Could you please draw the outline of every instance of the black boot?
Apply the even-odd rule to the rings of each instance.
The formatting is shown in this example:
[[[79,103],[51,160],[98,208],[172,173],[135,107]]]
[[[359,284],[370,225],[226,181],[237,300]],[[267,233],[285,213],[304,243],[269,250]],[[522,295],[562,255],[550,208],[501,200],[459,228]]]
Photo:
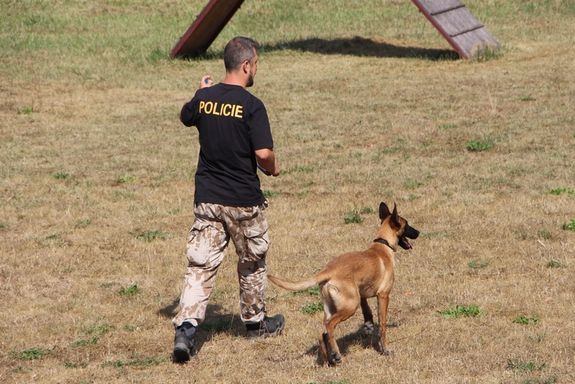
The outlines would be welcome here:
[[[279,314],[272,317],[265,316],[263,320],[257,323],[246,323],[247,333],[247,337],[251,339],[261,337],[272,337],[281,334],[285,325],[285,319],[283,315]]]
[[[194,339],[194,335],[197,329],[191,323],[185,322],[180,326],[176,327],[175,334],[174,343],[173,358],[174,362],[179,363],[184,363],[188,361],[193,353],[193,349],[195,344]]]

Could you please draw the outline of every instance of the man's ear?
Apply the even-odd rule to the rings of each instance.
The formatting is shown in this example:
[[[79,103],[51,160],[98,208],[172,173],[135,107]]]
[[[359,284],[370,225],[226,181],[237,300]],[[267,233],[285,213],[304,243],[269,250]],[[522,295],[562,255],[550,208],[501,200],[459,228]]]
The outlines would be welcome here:
[[[249,68],[250,62],[247,60],[246,60],[241,64],[242,72],[245,74],[249,74]]]

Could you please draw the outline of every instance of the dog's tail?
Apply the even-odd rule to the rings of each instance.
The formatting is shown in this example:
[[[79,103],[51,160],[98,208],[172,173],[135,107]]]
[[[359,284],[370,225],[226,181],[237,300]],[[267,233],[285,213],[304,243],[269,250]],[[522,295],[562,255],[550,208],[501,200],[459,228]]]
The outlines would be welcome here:
[[[267,275],[268,279],[274,284],[279,287],[289,290],[294,291],[298,291],[306,289],[314,286],[318,284],[316,277],[312,277],[306,280],[298,282],[294,282],[288,281],[272,275]]]

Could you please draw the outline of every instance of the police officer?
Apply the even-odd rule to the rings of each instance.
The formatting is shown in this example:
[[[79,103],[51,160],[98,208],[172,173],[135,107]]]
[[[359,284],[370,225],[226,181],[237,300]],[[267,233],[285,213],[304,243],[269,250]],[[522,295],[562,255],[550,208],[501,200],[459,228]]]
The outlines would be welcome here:
[[[268,117],[264,104],[245,89],[253,85],[258,63],[257,43],[248,37],[237,37],[229,41],[224,50],[225,79],[220,84],[214,84],[210,76],[204,76],[193,98],[182,107],[180,118],[185,126],[196,126],[199,132],[200,151],[195,178],[194,210],[195,220],[189,233],[186,253],[188,264],[180,300],[180,310],[173,320],[175,328],[174,361],[180,363],[188,361],[193,351],[195,330],[204,319],[208,300],[215,284],[216,274],[230,240],[234,243],[238,259],[238,273],[240,289],[240,309],[241,319],[246,326],[248,338],[275,336],[281,333],[285,324],[285,318],[279,314],[272,317],[266,315],[264,292],[266,281],[266,255],[269,245],[268,224],[264,215],[265,198],[262,193],[257,172],[258,167],[267,175],[278,176],[280,169],[273,150],[273,141]]]

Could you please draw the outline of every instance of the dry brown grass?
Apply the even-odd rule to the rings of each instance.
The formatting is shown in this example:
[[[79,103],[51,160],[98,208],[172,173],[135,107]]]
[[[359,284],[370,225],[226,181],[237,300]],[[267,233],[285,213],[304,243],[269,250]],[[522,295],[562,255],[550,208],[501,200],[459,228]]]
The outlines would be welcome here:
[[[368,207],[375,210],[380,201],[397,202],[401,214],[423,233],[410,252],[401,252],[390,307],[389,345],[395,356],[382,358],[357,331],[362,321],[359,314],[337,328],[345,360],[340,368],[318,367],[315,347],[321,328],[321,314],[304,314],[302,308],[319,300],[314,296],[269,289],[269,311],[284,313],[288,322],[284,336],[259,342],[245,341],[239,316],[233,247],[221,268],[206,327],[201,332],[199,354],[185,367],[170,363],[173,332],[170,322],[184,270],[184,242],[192,217],[193,176],[198,148],[196,132],[178,123],[179,108],[191,96],[202,73],[222,74],[219,58],[188,62],[131,58],[120,50],[94,48],[100,57],[73,55],[61,44],[38,50],[5,49],[0,59],[0,189],[2,197],[0,208],[0,381],[6,383],[169,383],[190,382],[223,383],[574,383],[575,330],[575,232],[562,228],[575,219],[574,115],[575,95],[575,14],[569,1],[547,1],[544,9],[527,9],[519,2],[469,1],[504,45],[503,56],[482,62],[433,60],[425,56],[447,46],[414,10],[405,24],[373,25],[332,37],[344,39],[345,54],[330,53],[340,42],[328,41],[317,25],[308,35],[321,37],[328,48],[300,42],[303,51],[272,48],[306,33],[289,28],[262,37],[270,49],[264,52],[253,92],[265,101],[269,111],[284,175],[262,181],[272,203],[268,211],[272,234],[269,266],[273,273],[295,279],[311,274],[340,252],[365,248],[373,238],[377,222],[376,213],[362,213],[363,223],[344,224],[344,215]],[[56,13],[73,17],[112,16],[129,11],[146,18],[159,6],[166,21],[187,1],[143,2],[131,9],[122,2],[100,2],[87,7],[57,2]],[[245,4],[234,23],[216,42],[216,48],[234,33],[258,35],[264,27],[249,23],[283,3],[251,1]],[[480,307],[480,317],[448,319],[438,313],[459,305]],[[170,28],[167,45],[181,33],[189,17],[180,16],[179,24]],[[476,152],[465,149],[469,141],[492,144],[492,149]],[[130,34],[118,27],[110,33],[98,24],[98,36]],[[155,42],[135,43],[131,53],[153,49]],[[401,1],[379,1],[383,5],[404,13]],[[19,11],[43,15],[31,1]],[[3,44],[19,33],[3,30]],[[372,44],[392,50],[381,56]],[[314,11],[328,14],[329,6],[315,6]],[[374,41],[352,40],[363,33]],[[530,324],[514,323],[522,314]],[[416,46],[421,58],[410,57]]]

